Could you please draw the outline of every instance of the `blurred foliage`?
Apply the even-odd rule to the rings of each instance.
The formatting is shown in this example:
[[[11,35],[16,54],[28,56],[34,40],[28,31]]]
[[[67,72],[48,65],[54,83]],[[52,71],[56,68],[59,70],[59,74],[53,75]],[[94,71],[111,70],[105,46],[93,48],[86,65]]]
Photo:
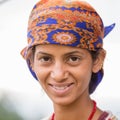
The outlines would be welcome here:
[[[0,120],[23,120],[21,116],[17,113],[14,107],[11,103],[6,95],[2,95],[2,98],[0,100]]]

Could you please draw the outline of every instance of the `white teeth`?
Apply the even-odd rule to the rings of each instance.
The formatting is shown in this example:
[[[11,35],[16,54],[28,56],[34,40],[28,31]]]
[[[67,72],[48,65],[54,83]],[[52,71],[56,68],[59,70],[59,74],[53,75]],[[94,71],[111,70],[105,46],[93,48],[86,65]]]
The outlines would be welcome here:
[[[55,88],[57,90],[63,90],[67,88],[69,86],[60,86],[62,87],[57,86],[53,86],[53,88]]]

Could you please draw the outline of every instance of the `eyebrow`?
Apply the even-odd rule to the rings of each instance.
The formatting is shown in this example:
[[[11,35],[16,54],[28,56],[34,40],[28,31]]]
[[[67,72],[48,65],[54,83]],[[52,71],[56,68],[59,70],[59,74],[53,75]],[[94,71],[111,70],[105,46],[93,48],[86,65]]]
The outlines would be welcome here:
[[[76,54],[83,55],[85,55],[81,52],[79,51],[73,51],[71,52],[66,53],[62,56],[68,56]]]
[[[51,56],[51,54],[45,52],[39,51],[36,55],[42,54]]]
[[[79,51],[73,51],[71,52],[65,53],[64,56],[72,55],[73,54],[78,53],[83,55],[83,53]],[[39,51],[37,54],[37,55],[42,54],[51,56],[53,55],[45,52]]]

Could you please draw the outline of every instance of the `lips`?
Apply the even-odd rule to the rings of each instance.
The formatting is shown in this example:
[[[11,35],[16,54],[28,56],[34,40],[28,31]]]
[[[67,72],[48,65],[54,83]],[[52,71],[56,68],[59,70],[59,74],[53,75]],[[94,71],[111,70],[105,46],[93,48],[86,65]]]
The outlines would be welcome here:
[[[67,83],[65,84],[48,84],[50,87],[50,91],[51,89],[53,93],[58,95],[62,95],[66,94],[71,90],[74,83]]]
[[[50,86],[57,90],[62,90],[66,89],[66,88],[71,86],[73,83],[67,83],[69,84],[59,85],[49,84]]]
[[[62,87],[56,86],[51,86],[57,90],[63,90],[67,88],[69,86],[60,86]]]

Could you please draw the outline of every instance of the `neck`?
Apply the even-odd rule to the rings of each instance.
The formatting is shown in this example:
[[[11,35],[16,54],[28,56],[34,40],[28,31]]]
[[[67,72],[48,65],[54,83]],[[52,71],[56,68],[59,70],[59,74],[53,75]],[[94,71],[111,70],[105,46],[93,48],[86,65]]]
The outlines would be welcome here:
[[[88,120],[89,117],[93,109],[93,101],[89,98],[87,99],[81,100],[74,102],[74,104],[67,105],[65,106],[64,104],[64,106],[56,104],[54,104],[55,115],[54,120],[67,120],[69,116],[69,120],[80,120],[81,117],[82,119],[83,120]]]

